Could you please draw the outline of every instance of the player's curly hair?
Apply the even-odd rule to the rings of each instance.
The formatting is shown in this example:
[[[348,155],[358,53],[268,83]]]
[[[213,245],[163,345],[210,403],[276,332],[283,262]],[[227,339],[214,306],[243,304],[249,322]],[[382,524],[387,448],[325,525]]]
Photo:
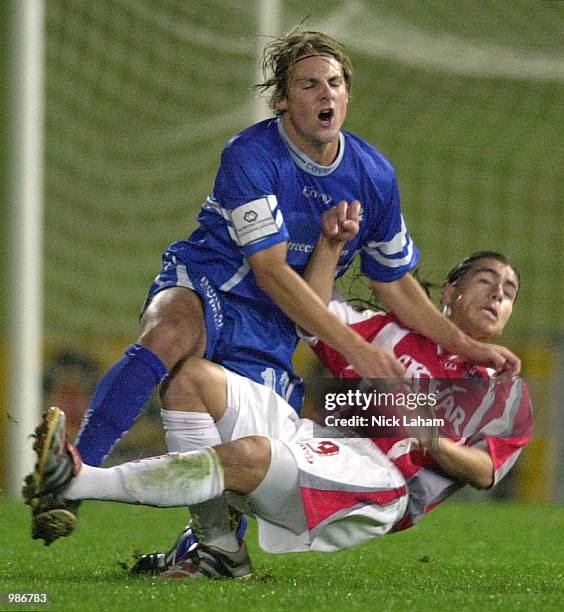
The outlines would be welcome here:
[[[341,64],[347,91],[350,92],[352,84],[352,65],[339,42],[323,33],[315,31],[303,31],[299,25],[283,36],[274,38],[264,48],[261,65],[265,81],[254,85],[262,92],[274,88],[269,100],[269,104],[278,116],[281,112],[276,110],[275,104],[287,97],[289,75],[291,66],[304,57],[314,55],[323,55],[332,57]]]

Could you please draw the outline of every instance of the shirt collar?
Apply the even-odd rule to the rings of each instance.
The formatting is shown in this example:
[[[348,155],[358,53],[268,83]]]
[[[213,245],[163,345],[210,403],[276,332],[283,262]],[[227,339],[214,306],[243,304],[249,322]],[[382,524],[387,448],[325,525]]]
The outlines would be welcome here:
[[[333,163],[327,166],[321,165],[315,162],[299,149],[289,138],[286,134],[283,127],[280,116],[277,120],[278,131],[281,137],[287,146],[294,163],[302,170],[314,176],[322,177],[331,174],[339,166],[344,154],[345,146],[345,139],[342,132],[339,133],[339,151],[337,156]]]

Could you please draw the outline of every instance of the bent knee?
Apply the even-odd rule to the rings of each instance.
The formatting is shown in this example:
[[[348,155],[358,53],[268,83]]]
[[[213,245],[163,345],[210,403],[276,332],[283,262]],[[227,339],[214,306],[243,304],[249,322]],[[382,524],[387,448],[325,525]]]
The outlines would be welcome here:
[[[232,442],[228,445],[230,447],[230,462],[232,466],[238,466],[244,469],[255,469],[261,466],[268,466],[270,462],[271,452],[270,440],[267,437],[255,435],[239,439]]]
[[[138,342],[159,356],[166,366],[170,369],[182,360],[191,355],[203,355],[205,350],[206,334],[203,308],[198,296],[192,291],[186,289],[172,288],[157,294],[143,314],[141,321],[142,330]]]
[[[206,395],[209,389],[221,384],[225,379],[225,375],[221,366],[200,357],[190,356],[177,371],[174,376],[174,384],[181,387],[187,393],[197,393],[202,396]]]
[[[208,412],[216,422],[223,416],[227,405],[227,381],[225,373],[221,366],[201,358],[195,357],[190,357],[179,366],[168,379],[166,384],[161,387],[161,397],[164,409],[194,412]]]

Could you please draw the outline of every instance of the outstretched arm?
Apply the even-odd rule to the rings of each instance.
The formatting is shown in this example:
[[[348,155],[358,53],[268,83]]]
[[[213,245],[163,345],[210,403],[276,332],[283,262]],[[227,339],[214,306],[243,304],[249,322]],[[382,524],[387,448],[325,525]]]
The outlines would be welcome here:
[[[258,252],[251,256],[249,260],[259,286],[268,294],[287,316],[304,329],[339,351],[363,378],[392,378],[403,377],[405,371],[403,367],[390,353],[366,342],[353,330],[340,322],[328,309],[324,302],[310,287],[286,262],[287,245],[283,243]]]
[[[303,277],[308,284],[327,306],[330,302],[334,285],[335,273],[339,259],[345,244],[357,234],[359,229],[359,218],[360,205],[358,201],[353,201],[349,206],[343,201],[337,206],[325,212],[322,218],[322,227],[323,231],[309,261]]]
[[[394,282],[385,282],[371,281],[374,290],[382,301],[406,326],[440,344],[448,350],[461,356],[472,362],[482,364],[512,376],[519,374],[521,363],[518,357],[504,347],[480,342],[463,333],[457,326],[439,312],[429,299],[420,285],[409,273]]]

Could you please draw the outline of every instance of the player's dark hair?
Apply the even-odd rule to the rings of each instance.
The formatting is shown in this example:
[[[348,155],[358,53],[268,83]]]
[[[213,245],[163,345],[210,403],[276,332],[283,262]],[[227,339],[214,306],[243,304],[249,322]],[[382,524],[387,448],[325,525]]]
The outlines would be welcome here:
[[[375,310],[386,311],[387,307],[380,301],[378,297],[369,285],[366,277],[358,268],[351,273],[340,279],[337,283],[337,288],[339,292],[354,308],[360,312],[367,309]],[[422,277],[421,269],[418,267],[411,272],[413,276],[424,290],[428,297],[432,300],[432,291],[440,289],[442,284]]]
[[[444,283],[436,282],[423,277],[419,267],[412,272],[413,275],[431,299],[434,291],[438,290],[447,285],[455,285],[463,280],[475,263],[485,259],[493,259],[511,267],[518,279],[518,291],[520,287],[520,274],[516,267],[503,254],[493,251],[478,251],[466,257],[457,263],[449,272]],[[366,278],[360,270],[356,270],[346,278],[341,279],[339,288],[343,296],[359,311],[367,309],[380,310],[387,310],[368,285]]]
[[[285,35],[274,39],[264,48],[261,66],[265,80],[261,83],[257,83],[255,87],[263,92],[273,87],[274,89],[268,103],[277,115],[281,114],[275,107],[276,103],[282,100],[287,96],[290,67],[301,58],[312,55],[322,55],[331,56],[341,64],[344,78],[347,89],[350,93],[352,82],[352,66],[349,58],[344,52],[340,43],[334,39],[320,32],[301,30],[301,24]]]
[[[520,274],[516,267],[501,253],[493,251],[478,251],[466,257],[457,263],[448,273],[444,285],[455,285],[464,279],[475,263],[485,259],[493,259],[512,268],[517,278],[518,282],[517,292],[520,287]]]

